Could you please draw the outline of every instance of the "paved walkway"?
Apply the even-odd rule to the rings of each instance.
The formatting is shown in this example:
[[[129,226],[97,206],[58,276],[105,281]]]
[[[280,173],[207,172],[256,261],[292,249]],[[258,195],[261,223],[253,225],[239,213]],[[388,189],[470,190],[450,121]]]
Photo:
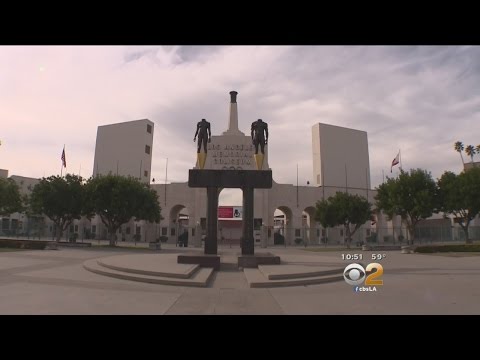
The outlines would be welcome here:
[[[106,277],[89,272],[81,266],[86,259],[106,257],[111,255],[153,253],[147,250],[109,249],[95,247],[90,249],[70,249],[35,251],[0,252],[0,314],[480,314],[480,256],[465,256],[458,254],[454,256],[405,254],[395,251],[383,252],[388,256],[380,261],[384,268],[384,285],[375,292],[356,293],[351,286],[343,282],[306,286],[266,289],[250,289],[243,273],[234,268],[235,255],[240,249],[219,248],[223,260],[233,264],[216,273],[209,288],[190,288],[141,283]],[[362,265],[368,265],[372,252],[351,251],[311,252],[298,248],[270,248],[265,250],[287,258],[292,262],[317,264],[323,262],[348,264],[352,262],[341,260],[341,253],[363,253]],[[166,245],[162,252],[202,251],[201,249],[177,248]]]

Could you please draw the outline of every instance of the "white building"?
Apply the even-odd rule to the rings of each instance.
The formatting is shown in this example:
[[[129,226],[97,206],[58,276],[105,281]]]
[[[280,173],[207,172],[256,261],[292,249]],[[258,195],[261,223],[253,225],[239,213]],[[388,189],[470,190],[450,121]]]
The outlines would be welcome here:
[[[108,125],[99,126],[97,132],[93,172],[93,176],[100,174],[104,175],[111,174],[116,174],[126,176],[132,176],[138,178],[143,182],[150,183],[151,171],[154,123],[147,119],[138,120]]]
[[[312,128],[313,179],[318,186],[342,186],[350,188],[356,188],[365,189],[370,187],[370,173],[368,143],[367,132],[327,124],[317,123]]]

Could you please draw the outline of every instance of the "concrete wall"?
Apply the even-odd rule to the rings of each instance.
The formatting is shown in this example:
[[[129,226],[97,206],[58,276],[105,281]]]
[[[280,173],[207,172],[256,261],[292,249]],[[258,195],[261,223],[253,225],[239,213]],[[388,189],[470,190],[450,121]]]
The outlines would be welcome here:
[[[142,182],[150,183],[151,173],[151,162],[153,150],[153,143],[154,123],[147,119],[133,121],[102,126],[98,126],[95,153],[93,175],[100,174],[106,175],[109,173],[140,178]],[[150,146],[150,154],[146,154],[146,146]],[[147,125],[151,125],[151,133],[147,132]]]
[[[366,188],[370,186],[370,175],[368,145],[367,133],[364,131],[355,130],[327,124],[317,123],[312,128],[312,146],[313,168],[313,177],[314,181],[317,185],[334,186],[347,186],[350,188]]]

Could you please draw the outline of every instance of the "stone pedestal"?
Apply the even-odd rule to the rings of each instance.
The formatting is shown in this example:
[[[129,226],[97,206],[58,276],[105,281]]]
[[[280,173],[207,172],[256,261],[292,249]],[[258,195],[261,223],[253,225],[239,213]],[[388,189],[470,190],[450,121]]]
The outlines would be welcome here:
[[[220,270],[220,256],[216,255],[195,255],[178,255],[177,263],[182,264],[197,264],[201,267],[207,267],[212,268],[215,270]]]
[[[281,263],[280,257],[274,255],[270,253],[261,253],[263,254],[249,255],[242,255],[238,257],[238,268],[258,268],[258,265],[280,265]]]

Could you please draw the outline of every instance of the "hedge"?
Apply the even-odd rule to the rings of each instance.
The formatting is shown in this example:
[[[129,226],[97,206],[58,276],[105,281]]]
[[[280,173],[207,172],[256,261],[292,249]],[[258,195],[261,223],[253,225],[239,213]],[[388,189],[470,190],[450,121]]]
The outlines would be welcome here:
[[[448,252],[480,252],[480,244],[459,244],[457,245],[451,245],[429,246],[422,246],[416,247],[415,252],[420,253],[425,253]]]

